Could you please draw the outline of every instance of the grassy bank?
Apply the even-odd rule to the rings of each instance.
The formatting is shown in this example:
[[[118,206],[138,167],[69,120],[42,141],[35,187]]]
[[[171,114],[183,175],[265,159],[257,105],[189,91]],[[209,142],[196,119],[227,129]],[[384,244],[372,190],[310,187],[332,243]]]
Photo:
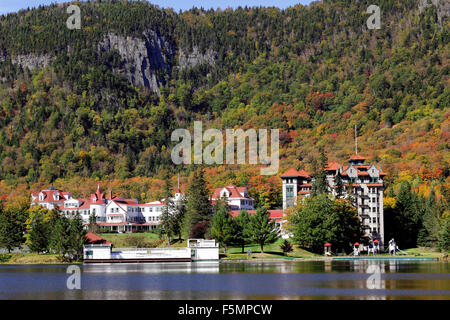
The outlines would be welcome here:
[[[158,234],[151,232],[145,232],[143,233],[102,233],[98,235],[104,239],[111,242],[115,248],[124,248],[147,247],[158,247],[163,240],[159,238]]]
[[[62,262],[57,254],[48,254],[26,253],[11,253],[9,254],[0,254],[0,264],[77,264],[77,262]]]
[[[261,253],[260,246],[256,244],[247,245],[244,249],[244,253],[242,253],[242,248],[238,246],[231,246],[227,248],[227,252],[223,254],[223,249],[220,247],[220,259],[247,259],[247,250],[252,250],[251,259],[301,258],[310,259],[323,257],[323,255],[310,252],[300,248],[296,245],[293,246],[294,251],[284,255],[280,247],[280,246],[284,241],[284,239],[278,239],[275,243],[264,245],[264,253]],[[107,240],[112,242],[115,248],[127,248],[136,247],[135,243],[140,243],[142,247],[167,247],[166,239],[159,239],[158,234],[150,232],[145,233],[125,234],[100,234],[100,236]],[[416,257],[434,257],[441,258],[445,254],[434,249],[424,248],[412,248],[404,250],[407,254]],[[186,247],[186,240],[179,241],[177,240],[171,240],[171,247]],[[386,253],[382,253],[379,256],[389,255]],[[132,239],[134,239],[141,239],[138,241]]]
[[[250,259],[269,259],[292,258],[316,258],[322,256],[297,247],[296,245],[293,245],[293,251],[285,255],[279,246],[284,242],[284,239],[278,239],[275,243],[264,245],[264,252],[262,253],[259,245],[255,244],[245,246],[243,254],[242,251],[242,247],[235,246],[227,248],[227,252],[224,254],[221,247],[220,252],[221,259],[247,259],[247,251],[250,250],[252,251]]]

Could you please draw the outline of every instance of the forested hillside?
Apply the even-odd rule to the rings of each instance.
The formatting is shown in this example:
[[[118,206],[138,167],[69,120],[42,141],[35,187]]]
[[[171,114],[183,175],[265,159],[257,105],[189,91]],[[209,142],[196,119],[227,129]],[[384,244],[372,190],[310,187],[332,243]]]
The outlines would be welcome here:
[[[284,10],[273,8],[243,8],[220,11],[194,9],[181,13],[155,7],[145,2],[120,1],[76,3],[81,8],[82,30],[69,30],[66,26],[68,4],[48,6],[0,17],[0,193],[29,196],[29,191],[51,183],[83,194],[91,191],[99,179],[139,199],[155,198],[159,187],[158,174],[164,166],[181,173],[183,183],[192,168],[173,166],[170,157],[170,133],[178,127],[191,128],[193,120],[202,120],[204,124],[218,128],[281,128],[281,172],[291,166],[309,170],[320,146],[324,147],[329,159],[342,163],[354,152],[354,125],[358,128],[359,152],[380,165],[387,174],[387,190],[406,180],[426,196],[432,188],[440,198],[449,184],[450,158],[448,151],[450,143],[449,32],[448,7],[443,4],[419,9],[419,0],[377,0],[381,10],[381,30],[368,30],[366,8],[374,2],[341,0],[316,2],[306,7],[300,5]],[[279,206],[281,185],[278,177],[258,177],[259,169],[251,166],[208,167],[207,174],[211,187],[233,182],[238,185],[250,184],[252,195],[274,207]]]

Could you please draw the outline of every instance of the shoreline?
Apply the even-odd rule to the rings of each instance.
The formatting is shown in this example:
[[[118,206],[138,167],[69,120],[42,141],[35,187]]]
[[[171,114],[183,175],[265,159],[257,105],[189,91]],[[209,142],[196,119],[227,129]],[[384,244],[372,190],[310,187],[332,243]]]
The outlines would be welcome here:
[[[225,259],[197,260],[190,261],[193,263],[211,262],[226,263],[277,263],[292,262],[315,261],[317,262],[322,261],[328,262],[339,261],[384,261],[388,260],[403,261],[425,261],[448,262],[441,257],[400,256],[381,256],[379,257],[319,257],[303,258],[299,257],[285,258],[263,258],[241,259]],[[0,266],[27,265],[87,265],[93,263],[89,263],[77,261],[70,262],[54,261],[44,260],[37,262],[36,261],[30,262],[21,261],[5,262],[0,262]],[[166,261],[148,262],[128,262],[124,261],[120,263],[108,262],[103,262],[100,264],[140,264],[163,263],[171,264],[175,262]]]

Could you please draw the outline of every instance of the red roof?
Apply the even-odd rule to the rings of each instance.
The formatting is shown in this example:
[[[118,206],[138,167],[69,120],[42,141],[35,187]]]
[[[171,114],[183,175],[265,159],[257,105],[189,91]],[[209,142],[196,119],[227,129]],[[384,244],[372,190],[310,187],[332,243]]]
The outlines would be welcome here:
[[[52,190],[43,190],[39,192],[32,193],[33,196],[38,197],[41,192],[44,194],[44,200],[39,200],[39,198],[33,201],[40,202],[47,202],[56,203],[63,202],[66,200],[63,195],[66,194],[70,194],[67,192],[63,192],[60,190],[54,189],[50,189]],[[57,192],[60,196],[60,200],[55,200],[53,196],[56,194]]]
[[[329,247],[331,246],[331,244],[327,242],[327,244],[326,242],[324,246]]]
[[[92,233],[88,232],[85,236],[87,240],[88,243],[93,244],[110,244],[112,243]]]
[[[357,242],[353,245],[355,246],[359,246],[359,243]]]
[[[360,155],[358,155],[356,154],[349,158],[349,160],[365,160],[366,158]]]
[[[293,168],[290,168],[281,175],[279,176],[282,177],[304,177],[308,178],[311,176],[305,170],[301,170],[299,171]]]
[[[245,187],[235,187],[237,186],[231,184],[225,187],[219,188],[215,188],[214,192],[210,200],[215,199],[220,199],[220,195],[222,190],[225,189],[229,192],[229,196],[226,198],[230,199],[237,198],[241,199],[242,198],[250,199],[254,200],[247,194],[247,197],[243,196],[247,188]]]
[[[326,170],[332,170],[334,171],[339,169],[340,168],[340,164],[336,162],[330,161],[327,165]]]
[[[283,210],[268,210],[270,219],[276,220],[277,219],[281,219],[283,216]],[[233,217],[234,217],[238,216],[241,210],[231,210],[230,212],[232,216]],[[252,215],[256,213],[256,210],[245,210],[251,215]]]

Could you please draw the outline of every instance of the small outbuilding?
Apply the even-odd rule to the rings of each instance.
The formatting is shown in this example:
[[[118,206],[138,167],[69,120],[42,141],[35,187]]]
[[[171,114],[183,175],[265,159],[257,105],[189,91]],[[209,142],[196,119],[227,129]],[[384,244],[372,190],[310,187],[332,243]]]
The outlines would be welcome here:
[[[324,255],[330,256],[331,254],[332,256],[331,249],[331,244],[327,242],[327,243],[324,244]]]

